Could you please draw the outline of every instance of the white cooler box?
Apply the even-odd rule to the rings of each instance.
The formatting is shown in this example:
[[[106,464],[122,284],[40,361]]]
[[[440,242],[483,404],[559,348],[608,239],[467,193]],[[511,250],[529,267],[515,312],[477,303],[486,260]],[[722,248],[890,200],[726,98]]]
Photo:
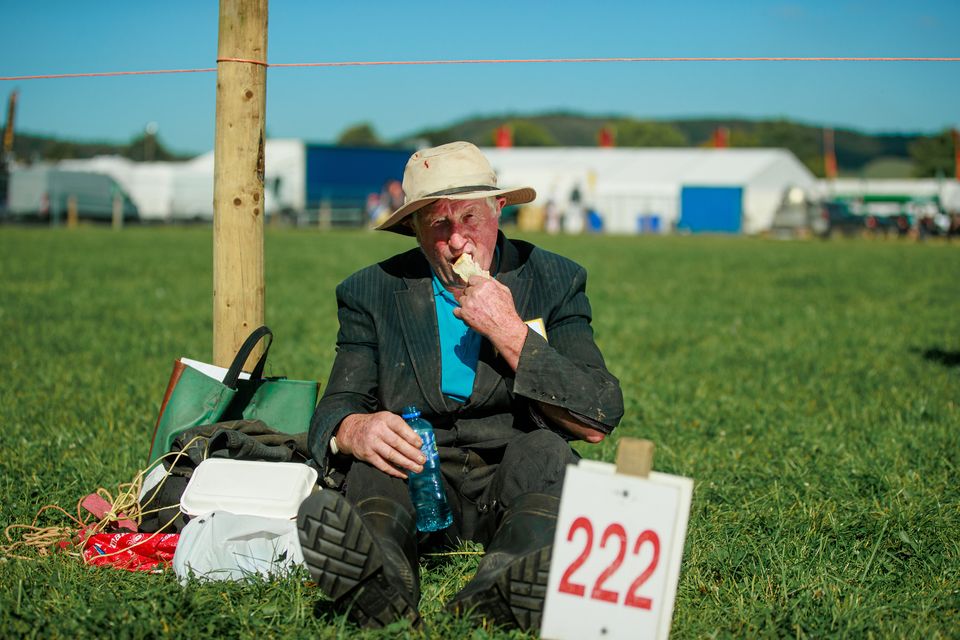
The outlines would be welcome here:
[[[255,576],[271,577],[285,574],[304,562],[298,539],[295,520],[300,503],[315,489],[318,474],[316,470],[303,464],[219,459],[207,459],[196,468],[181,498],[181,511],[193,517],[181,533],[173,561],[174,570],[183,583],[191,576],[213,580],[240,580]]]

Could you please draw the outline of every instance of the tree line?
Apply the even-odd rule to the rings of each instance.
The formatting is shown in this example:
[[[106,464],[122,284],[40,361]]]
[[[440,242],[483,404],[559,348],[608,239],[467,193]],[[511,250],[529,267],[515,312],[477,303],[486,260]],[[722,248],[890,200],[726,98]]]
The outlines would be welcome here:
[[[615,116],[591,116],[567,113],[552,113],[532,116],[507,115],[470,118],[447,126],[422,130],[393,140],[383,139],[370,123],[359,123],[344,130],[335,141],[342,146],[412,148],[421,144],[436,145],[456,140],[468,140],[480,146],[494,146],[498,128],[509,127],[514,147],[596,147],[601,130],[605,129],[618,147],[711,147],[717,128],[725,128],[727,144],[733,148],[772,147],[789,149],[817,176],[825,176],[822,127],[782,119],[768,120],[727,119],[642,120]],[[837,166],[841,175],[871,177],[930,177],[955,175],[953,140],[949,130],[934,134],[871,134],[848,129],[835,129],[834,143]],[[26,161],[50,161],[106,155],[117,155],[137,161],[173,161],[190,159],[190,154],[180,154],[167,147],[155,134],[141,133],[125,144],[102,142],[80,142],[28,134],[18,134],[14,141],[14,157]]]
[[[510,127],[514,147],[580,146],[597,146],[601,129],[607,129],[617,147],[697,147],[712,146],[717,128],[725,129],[728,146],[736,148],[769,147],[790,149],[816,176],[825,176],[822,127],[781,119],[767,120],[727,119],[644,120],[611,116],[588,116],[564,113],[530,116],[511,115],[471,118],[445,127],[423,130],[394,141],[382,139],[370,123],[360,123],[345,130],[338,138],[338,144],[350,146],[410,147],[422,142],[435,145],[456,140],[467,140],[482,146],[494,146],[498,127]],[[952,137],[949,130],[934,134],[871,134],[848,129],[835,129],[833,146],[840,175],[872,177],[929,177],[954,175],[954,158]]]

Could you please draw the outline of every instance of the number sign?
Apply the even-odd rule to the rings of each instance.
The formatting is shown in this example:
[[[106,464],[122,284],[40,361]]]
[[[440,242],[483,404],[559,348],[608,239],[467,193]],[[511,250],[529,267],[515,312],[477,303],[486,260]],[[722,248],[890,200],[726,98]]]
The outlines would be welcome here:
[[[616,474],[614,465],[581,460],[580,465],[570,465],[567,469],[554,543],[541,632],[542,637],[553,640],[597,638],[603,640],[668,638],[689,512],[693,483],[691,479],[653,472],[646,478]]]

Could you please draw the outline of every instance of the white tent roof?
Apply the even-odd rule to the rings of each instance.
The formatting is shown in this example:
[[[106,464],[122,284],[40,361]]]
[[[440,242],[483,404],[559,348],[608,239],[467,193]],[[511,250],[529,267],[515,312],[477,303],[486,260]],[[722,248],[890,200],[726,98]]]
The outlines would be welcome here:
[[[532,183],[534,179],[549,176],[577,177],[582,180],[594,173],[597,189],[644,185],[717,185],[746,186],[770,173],[771,168],[792,178],[794,186],[809,187],[814,183],[814,176],[789,151],[781,149],[621,148],[608,149],[594,148],[514,148],[510,149],[483,149],[500,176],[502,184],[510,186],[515,177],[542,189],[548,185]]]
[[[832,180],[818,180],[817,185],[818,190],[822,196],[862,196],[867,194],[888,195],[905,195],[917,197],[930,197],[940,194],[947,181],[932,179],[868,179],[844,178]]]

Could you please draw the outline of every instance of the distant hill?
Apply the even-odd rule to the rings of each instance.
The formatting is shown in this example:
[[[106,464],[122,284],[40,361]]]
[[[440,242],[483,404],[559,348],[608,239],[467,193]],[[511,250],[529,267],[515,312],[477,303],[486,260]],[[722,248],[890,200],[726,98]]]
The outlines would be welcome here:
[[[424,140],[434,145],[462,139],[484,146],[494,145],[494,130],[507,123],[513,127],[515,146],[596,146],[600,129],[608,126],[614,133],[617,147],[654,146],[709,146],[716,128],[724,127],[728,130],[730,147],[780,147],[790,149],[815,175],[824,176],[822,127],[782,120],[757,120],[712,118],[679,120],[639,120],[614,116],[590,116],[566,113],[527,116],[509,115],[471,118],[446,127],[419,131],[406,138],[411,141]],[[910,177],[914,175],[934,175],[937,164],[931,170],[923,161],[924,171],[917,171],[917,151],[918,143],[938,140],[944,136],[916,134],[871,134],[845,129],[835,129],[835,152],[840,175],[871,177]],[[946,175],[952,172],[952,165],[941,169]]]
[[[160,140],[155,137],[144,134],[135,138],[126,144],[120,144],[104,142],[80,142],[18,132],[14,139],[13,151],[16,158],[29,161],[76,159],[89,158],[100,155],[117,155],[137,161],[149,160],[162,161],[185,160],[193,156],[176,154],[167,149]]]
[[[425,129],[392,141],[380,140],[369,124],[359,124],[341,134],[341,143],[357,146],[411,146],[423,142],[434,145],[457,140],[467,140],[482,146],[493,146],[495,129],[505,124],[512,126],[515,146],[596,146],[599,133],[604,126],[612,131],[618,147],[668,147],[709,146],[717,127],[727,128],[730,147],[776,147],[789,149],[817,176],[824,176],[822,127],[783,120],[759,120],[714,118],[669,120],[641,120],[612,115],[598,116],[559,112],[535,115],[509,114],[469,118],[445,127]],[[835,152],[840,175],[885,178],[954,175],[953,154],[949,131],[938,134],[870,134],[848,129],[835,129]],[[27,160],[53,160],[92,157],[96,155],[118,155],[135,160],[185,160],[192,156],[176,154],[165,147],[161,140],[144,134],[125,144],[68,141],[50,137],[18,133],[14,142],[14,157]]]

